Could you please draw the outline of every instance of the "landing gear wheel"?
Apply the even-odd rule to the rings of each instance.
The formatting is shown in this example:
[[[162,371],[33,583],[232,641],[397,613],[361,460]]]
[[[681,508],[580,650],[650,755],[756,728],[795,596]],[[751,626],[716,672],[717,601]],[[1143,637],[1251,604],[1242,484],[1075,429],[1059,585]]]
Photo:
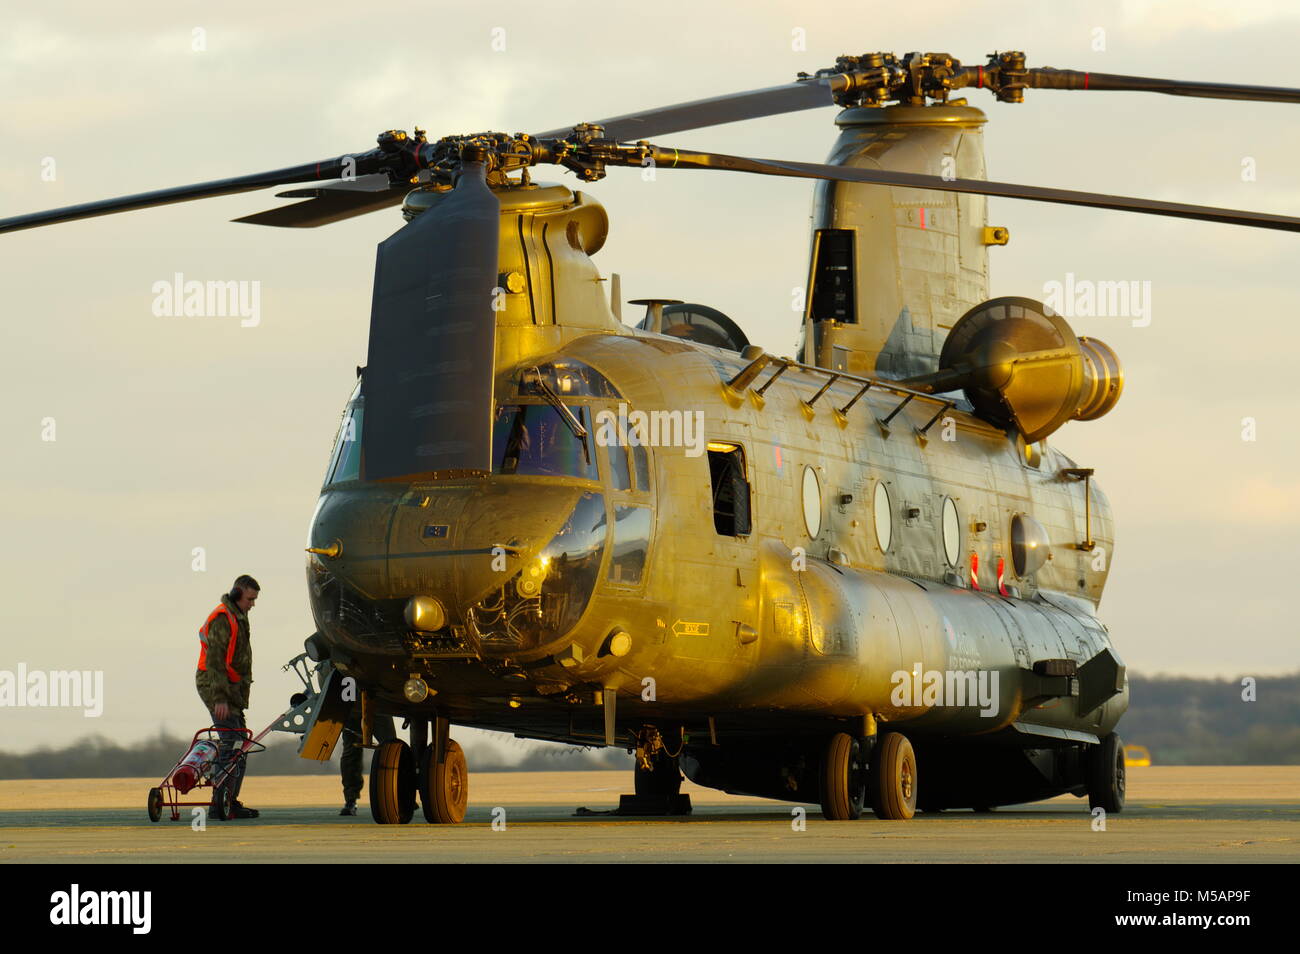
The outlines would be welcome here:
[[[1090,809],[1103,808],[1108,814],[1122,812],[1125,803],[1126,781],[1126,771],[1122,741],[1116,733],[1112,733],[1102,739],[1100,744],[1089,748],[1086,758],[1086,780]]]
[[[212,814],[216,819],[225,821],[233,819],[233,798],[229,786],[223,782],[214,787],[212,801]]]
[[[160,821],[163,803],[163,796],[160,788],[154,787],[149,790],[147,801],[148,814],[150,821],[155,823]]]
[[[420,803],[426,821],[432,824],[454,824],[462,821],[466,812],[469,785],[467,761],[461,747],[453,740],[448,740],[446,757],[442,765],[438,765],[435,759],[434,746],[427,746],[423,753],[420,777]]]
[[[415,806],[416,782],[413,757],[410,747],[401,739],[388,739],[380,744],[373,754],[370,772],[370,800],[372,816],[375,822],[381,824],[406,824],[411,821]]]
[[[677,759],[660,750],[651,759],[651,769],[643,770],[638,763],[634,770],[634,792],[638,796],[673,797],[680,793],[682,778]]]
[[[888,820],[908,820],[914,816],[917,804],[917,772],[915,755],[910,741],[900,733],[890,732],[881,737],[873,753],[870,777],[872,796],[872,808],[877,817]]]
[[[829,820],[852,820],[861,816],[866,789],[865,767],[862,760],[860,741],[845,733],[836,733],[829,741],[823,756],[820,777],[820,799],[823,816]]]

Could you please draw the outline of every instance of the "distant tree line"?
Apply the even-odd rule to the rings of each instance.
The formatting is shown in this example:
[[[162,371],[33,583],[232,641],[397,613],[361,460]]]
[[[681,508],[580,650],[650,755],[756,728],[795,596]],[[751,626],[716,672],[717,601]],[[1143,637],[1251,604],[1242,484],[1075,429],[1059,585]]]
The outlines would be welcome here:
[[[163,731],[128,747],[102,736],[89,736],[61,748],[44,747],[25,753],[0,752],[0,779],[162,777],[187,750],[192,736],[181,737]],[[623,749],[594,749],[544,744],[527,744],[504,756],[482,746],[471,746],[468,753],[472,771],[550,771],[613,768],[631,768],[632,760]],[[338,774],[338,748],[328,763],[298,758],[298,740],[275,736],[264,752],[249,756],[249,771],[261,775]],[[369,753],[365,763],[368,770]]]
[[[1126,744],[1142,744],[1150,750],[1153,764],[1207,765],[1300,764],[1300,673],[1285,676],[1257,678],[1249,687],[1241,679],[1231,680],[1130,676],[1130,707],[1117,729]]]
[[[1300,764],[1300,675],[1258,678],[1250,688],[1255,701],[1247,701],[1248,689],[1238,680],[1130,676],[1130,708],[1118,727],[1124,743],[1146,745],[1155,765],[1202,765]],[[127,747],[101,736],[89,736],[63,748],[42,748],[23,754],[0,751],[0,779],[44,778],[161,777],[183,753],[189,740],[160,731],[156,736]],[[550,771],[610,768],[631,769],[632,761],[624,750],[530,745],[504,756],[483,747],[470,748],[471,771]],[[298,758],[296,738],[273,741],[265,752],[252,757],[249,770],[264,775],[338,773],[337,756],[326,764]]]

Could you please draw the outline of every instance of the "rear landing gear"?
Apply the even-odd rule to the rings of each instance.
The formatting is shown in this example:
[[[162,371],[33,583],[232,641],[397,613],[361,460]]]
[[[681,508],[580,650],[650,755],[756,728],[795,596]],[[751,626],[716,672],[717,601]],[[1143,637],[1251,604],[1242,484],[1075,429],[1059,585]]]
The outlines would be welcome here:
[[[1086,756],[1086,780],[1090,809],[1102,808],[1108,813],[1121,813],[1125,804],[1126,774],[1123,744],[1117,733],[1111,733],[1101,740],[1100,744],[1090,747]]]
[[[872,808],[878,818],[889,820],[908,820],[914,816],[917,806],[917,777],[916,760],[912,745],[904,735],[890,731],[880,737],[872,753],[870,777]]]
[[[841,732],[831,736],[822,758],[820,778],[820,799],[823,816],[829,820],[853,820],[861,816],[866,790],[866,766],[858,739]]]

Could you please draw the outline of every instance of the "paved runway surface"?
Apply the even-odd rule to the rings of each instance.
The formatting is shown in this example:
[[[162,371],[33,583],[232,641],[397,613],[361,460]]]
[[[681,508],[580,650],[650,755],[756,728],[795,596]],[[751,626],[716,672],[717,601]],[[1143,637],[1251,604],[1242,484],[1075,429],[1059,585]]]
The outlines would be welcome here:
[[[179,821],[148,822],[144,805],[151,779],[0,781],[0,862],[571,862],[594,861],[695,862],[1233,862],[1300,862],[1300,767],[1162,767],[1130,769],[1128,808],[1096,832],[1085,801],[1071,797],[980,815],[965,811],[918,816],[910,822],[881,822],[869,814],[857,822],[824,822],[816,806],[807,806],[805,831],[795,830],[794,805],[727,795],[684,783],[696,807],[692,816],[669,819],[573,817],[576,808],[611,809],[632,780],[622,772],[480,773],[471,776],[470,811],[462,826],[431,826],[418,819],[407,826],[375,826],[364,798],[357,818],[340,818],[337,776],[248,778],[242,800],[262,811],[260,819],[234,822],[209,821],[202,832],[191,828],[189,808]],[[494,812],[505,820],[504,830],[493,830]]]

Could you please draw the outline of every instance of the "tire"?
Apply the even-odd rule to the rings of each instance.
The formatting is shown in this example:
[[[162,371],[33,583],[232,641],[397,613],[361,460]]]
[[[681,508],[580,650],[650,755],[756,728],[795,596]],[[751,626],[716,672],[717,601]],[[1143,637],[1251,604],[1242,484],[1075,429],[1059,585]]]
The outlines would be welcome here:
[[[650,771],[642,770],[639,765],[634,768],[634,791],[637,796],[673,797],[680,793],[682,778],[677,759],[669,756],[664,751],[660,751],[653,757]]]
[[[915,815],[917,803],[917,765],[914,751],[910,741],[900,733],[890,732],[880,738],[873,753],[870,776],[873,811],[878,818],[889,820],[909,820]]]
[[[467,762],[462,749],[457,742],[449,739],[446,757],[442,766],[435,763],[434,746],[430,745],[424,749],[422,770],[420,774],[420,799],[422,811],[427,822],[434,824],[458,824],[464,819],[468,802],[468,792],[469,784]]]
[[[415,806],[416,781],[413,758],[410,747],[401,739],[389,739],[380,744],[373,754],[370,772],[370,799],[372,816],[375,822],[381,824],[406,824],[411,821]]]
[[[822,760],[820,775],[820,801],[824,819],[837,821],[857,819],[861,816],[866,789],[860,742],[855,738],[843,732],[833,735],[828,742]]]
[[[1101,808],[1109,814],[1122,812],[1125,804],[1126,786],[1126,771],[1122,740],[1115,732],[1103,738],[1100,744],[1090,747],[1087,754],[1086,780],[1090,809]]]
[[[160,788],[154,787],[149,790],[147,801],[148,816],[151,822],[157,823],[160,820],[163,806],[163,796]]]
[[[233,815],[233,799],[230,788],[224,784],[218,784],[213,790],[211,809],[213,816],[218,820],[226,821],[231,819]]]

